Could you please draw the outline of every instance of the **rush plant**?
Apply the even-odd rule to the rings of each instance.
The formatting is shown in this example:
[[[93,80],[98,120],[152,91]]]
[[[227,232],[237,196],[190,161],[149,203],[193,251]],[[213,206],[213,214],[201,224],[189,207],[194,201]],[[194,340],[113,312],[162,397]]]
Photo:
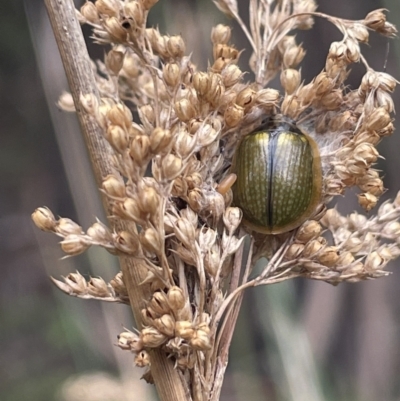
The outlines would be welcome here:
[[[108,224],[97,220],[87,229],[67,218],[56,218],[48,208],[40,207],[31,215],[37,227],[60,236],[62,250],[69,256],[80,254],[92,246],[100,246],[120,258],[121,270],[109,284],[100,278],[85,279],[80,273],[71,273],[62,280],[52,279],[59,289],[71,296],[130,304],[138,330],[122,332],[117,339],[120,348],[134,352],[136,365],[144,368],[144,379],[155,384],[162,401],[219,401],[232,335],[245,289],[301,277],[337,284],[387,276],[385,265],[399,255],[400,213],[400,194],[368,217],[355,212],[346,217],[327,205],[334,197],[347,195],[346,188],[357,187],[359,204],[368,212],[373,209],[384,189],[380,174],[374,167],[379,155],[375,145],[394,132],[392,94],[397,81],[387,73],[374,71],[363,57],[359,44],[367,43],[370,31],[389,37],[395,36],[396,28],[387,21],[383,10],[376,10],[356,22],[318,13],[314,0],[249,0],[249,26],[241,20],[236,0],[213,0],[221,11],[238,22],[251,46],[250,68],[255,78],[252,82],[236,64],[242,52],[231,43],[231,27],[217,24],[211,31],[213,53],[207,71],[198,71],[181,36],[169,36],[147,25],[147,17],[157,0],[98,0],[85,3],[77,13],[67,2],[46,1],[71,84],[71,94],[60,97],[60,107],[78,112],[109,219]],[[231,167],[242,138],[257,130],[263,120],[277,117],[289,119],[316,144],[309,163],[320,163],[316,195],[306,220],[279,234],[265,234],[242,221],[244,204],[235,206],[233,192],[238,172]],[[325,68],[310,82],[303,81],[299,68],[306,50],[296,42],[295,30],[312,28],[314,18],[322,18],[336,27],[344,36],[328,48]],[[89,62],[75,18],[92,27],[93,40],[108,49],[104,61]],[[345,81],[353,63],[361,63],[366,70],[358,88],[350,90]],[[266,256],[267,262],[259,275],[250,274],[256,262]],[[267,86],[276,75],[280,75],[281,91]],[[284,194],[270,214],[286,201]],[[262,157],[254,164],[267,162]]]

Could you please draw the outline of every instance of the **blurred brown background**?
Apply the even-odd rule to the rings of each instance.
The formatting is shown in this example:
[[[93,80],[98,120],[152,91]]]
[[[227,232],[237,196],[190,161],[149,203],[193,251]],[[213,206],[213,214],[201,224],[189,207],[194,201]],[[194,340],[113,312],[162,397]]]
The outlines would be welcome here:
[[[117,270],[116,261],[104,251],[94,249],[79,257],[63,260],[55,237],[38,231],[30,221],[30,214],[38,206],[46,205],[59,215],[77,220],[85,228],[94,222],[96,217],[103,218],[96,187],[93,182],[75,117],[59,111],[55,105],[58,95],[67,87],[42,0],[13,0],[0,4],[0,243],[1,265],[0,296],[0,400],[67,401],[156,400],[153,390],[138,379],[142,372],[132,367],[132,355],[113,346],[122,327],[133,327],[128,307],[117,305],[108,305],[70,298],[55,290],[48,278],[49,274],[58,277],[78,269],[84,276],[92,275],[110,279]],[[248,291],[234,341],[222,399],[236,401],[334,401],[400,401],[400,272],[394,262],[389,268],[394,274],[376,281],[333,287],[327,284],[301,280]],[[196,63],[205,69],[211,54],[209,36],[211,26],[220,22],[229,23],[209,0],[160,0],[151,15],[151,21],[169,34],[182,33]],[[298,35],[308,52],[302,67],[303,76],[307,82],[322,69],[330,41],[340,39],[339,33],[325,21],[317,20],[313,30]],[[389,20],[400,26],[400,0],[319,0],[319,11],[350,19],[360,19],[373,9],[384,7],[390,9]],[[385,158],[378,166],[385,172],[385,186],[389,189],[382,200],[393,197],[400,188],[400,136],[398,132],[378,146]],[[364,54],[372,67],[381,71],[385,62],[388,40],[371,34],[370,46],[363,46]],[[400,50],[398,40],[391,40],[386,71],[400,80],[399,60]],[[249,46],[235,25],[233,43],[248,50],[243,54],[242,67],[246,71]],[[340,211],[349,212],[357,207],[355,197],[347,196],[339,205]],[[356,88],[364,69],[357,65],[351,74],[350,85]],[[92,45],[89,50],[94,57],[102,57],[104,49]],[[243,15],[247,14],[247,1],[239,0]],[[399,90],[395,94],[395,104],[400,108]]]

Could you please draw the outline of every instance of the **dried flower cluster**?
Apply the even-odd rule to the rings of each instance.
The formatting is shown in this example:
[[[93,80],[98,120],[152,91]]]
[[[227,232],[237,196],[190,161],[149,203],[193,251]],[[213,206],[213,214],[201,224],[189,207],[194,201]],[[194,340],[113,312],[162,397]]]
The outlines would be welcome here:
[[[366,211],[371,210],[384,190],[382,181],[374,165],[379,155],[375,147],[381,139],[393,133],[392,114],[394,110],[391,94],[397,82],[390,75],[372,70],[360,53],[360,43],[366,43],[371,30],[390,37],[397,32],[381,10],[371,12],[363,20],[349,21],[317,13],[314,1],[250,1],[250,28],[246,27],[238,14],[236,0],[214,0],[221,10],[238,21],[253,48],[250,64],[257,80],[253,83],[245,82],[237,63],[241,52],[230,43],[231,28],[220,24],[212,29],[213,58],[207,71],[198,71],[191,61],[183,37],[162,35],[157,28],[146,28],[147,13],[158,0],[98,0],[84,4],[78,14],[80,21],[92,25],[94,40],[112,46],[104,61],[93,64],[101,100],[90,94],[81,94],[81,104],[103,129],[105,138],[114,150],[115,173],[103,178],[102,191],[112,204],[113,218],[133,222],[126,231],[112,231],[98,221],[85,232],[78,224],[64,218],[57,219],[47,208],[38,208],[32,216],[38,228],[60,235],[62,250],[70,256],[79,254],[94,244],[114,253],[137,259],[146,266],[148,273],[143,285],[150,285],[152,296],[142,314],[143,328],[136,334],[128,331],[120,334],[118,346],[135,352],[137,366],[149,366],[148,349],[160,347],[174,358],[176,368],[181,370],[195,400],[217,400],[227,359],[224,353],[228,347],[242,292],[247,287],[272,283],[300,276],[336,283],[378,277],[387,273],[382,270],[388,262],[399,255],[400,199],[380,207],[377,215],[369,218],[354,213],[345,218],[334,209],[326,211],[326,204],[333,196],[343,194],[346,188],[356,186],[360,189],[359,202]],[[252,232],[241,224],[242,211],[231,205],[233,177],[228,173],[235,150],[242,137],[252,131],[263,117],[279,113],[294,120],[318,143],[323,163],[323,198],[312,219],[293,232],[273,236]],[[293,29],[311,29],[314,17],[325,18],[342,32],[343,40],[331,44],[323,71],[306,85],[298,68],[306,52],[296,41]],[[129,302],[121,273],[108,285],[101,279],[86,280],[77,273],[55,282],[64,292],[75,296]],[[346,81],[351,63],[364,63],[366,72],[358,89],[348,90]],[[254,279],[248,280],[252,266],[263,255],[270,259],[262,273]],[[266,85],[279,72],[284,94]],[[71,110],[69,99],[64,96],[59,103],[65,110]],[[250,249],[243,253],[245,234],[250,234]],[[244,273],[240,270],[243,257],[247,263]],[[332,233],[333,243],[327,240],[326,231]],[[132,110],[137,111],[138,119],[134,121]],[[151,381],[151,369],[145,377]]]

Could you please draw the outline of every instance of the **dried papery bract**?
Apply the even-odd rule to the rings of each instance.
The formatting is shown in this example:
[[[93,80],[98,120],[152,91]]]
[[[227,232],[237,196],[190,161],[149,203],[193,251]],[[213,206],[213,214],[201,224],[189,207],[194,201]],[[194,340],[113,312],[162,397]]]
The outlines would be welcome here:
[[[102,98],[81,91],[75,97],[80,99],[79,107],[71,107],[65,94],[58,104],[69,110],[82,108],[100,126],[104,139],[111,145],[110,168],[102,177],[101,191],[107,199],[113,230],[97,220],[86,231],[70,219],[56,218],[48,208],[38,208],[31,217],[38,227],[61,237],[61,247],[68,256],[76,255],[96,244],[146,270],[138,288],[147,287],[149,295],[134,312],[138,319],[138,332],[124,331],[118,338],[118,347],[135,353],[135,365],[147,368],[144,378],[150,382],[160,380],[159,354],[166,355],[183,381],[171,386],[185,388],[191,400],[218,401],[227,362],[228,351],[244,288],[304,277],[336,284],[345,281],[354,282],[386,275],[385,265],[400,254],[397,237],[400,231],[400,195],[392,202],[385,202],[375,215],[352,214],[346,217],[326,206],[334,196],[343,195],[348,187],[357,187],[359,204],[367,211],[372,210],[385,189],[379,173],[374,167],[379,155],[376,146],[381,139],[393,133],[393,102],[390,96],[398,82],[388,74],[372,70],[362,55],[360,43],[367,43],[370,30],[391,37],[397,32],[382,10],[373,11],[363,20],[349,21],[315,12],[314,0],[281,2],[250,1],[250,28],[240,18],[236,0],[214,0],[219,9],[237,21],[252,46],[250,67],[255,74],[255,82],[246,82],[237,62],[242,52],[231,43],[231,27],[219,24],[211,30],[212,56],[207,71],[198,71],[191,60],[183,37],[163,35],[157,28],[146,27],[147,14],[157,1],[96,0],[83,5],[78,15],[80,21],[92,25],[94,41],[109,46],[103,62],[97,62],[95,69],[97,88]],[[232,190],[238,176],[230,171],[236,149],[244,136],[254,131],[264,119],[279,115],[295,120],[297,126],[316,142],[322,162],[323,181],[322,196],[311,217],[295,230],[277,235],[266,235],[252,230],[243,219],[243,211],[232,203]],[[304,82],[299,67],[307,52],[296,42],[295,29],[312,29],[313,17],[321,17],[338,28],[344,38],[330,44],[324,69],[309,82]],[[121,271],[108,284],[100,278],[85,279],[78,273],[72,273],[62,280],[52,279],[62,291],[75,297],[125,303],[133,298],[132,287],[125,284]],[[358,89],[350,90],[346,82],[350,66],[358,61],[364,64],[365,74]],[[265,255],[269,262],[256,277],[250,274],[255,262]],[[283,91],[270,88],[266,85],[279,72]],[[163,401],[180,399],[174,392],[160,394]],[[247,235],[251,249],[244,253],[244,242]]]

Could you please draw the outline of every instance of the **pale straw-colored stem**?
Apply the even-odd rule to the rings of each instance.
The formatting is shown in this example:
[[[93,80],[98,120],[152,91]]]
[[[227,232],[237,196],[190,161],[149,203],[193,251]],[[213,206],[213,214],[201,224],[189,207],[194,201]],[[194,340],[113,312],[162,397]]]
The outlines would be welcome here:
[[[103,178],[110,174],[115,172],[111,165],[112,150],[102,135],[102,129],[97,123],[84,109],[80,103],[79,99],[81,95],[91,94],[99,98],[99,96],[82,32],[77,19],[74,5],[71,0],[60,1],[54,0],[45,0],[47,9],[66,73],[80,124],[87,147],[97,183],[100,187]],[[173,366],[173,362],[167,358],[165,353],[159,350],[154,350],[151,354],[151,371],[161,401],[185,401],[190,400],[185,393],[183,385],[178,373]],[[144,306],[145,301],[150,295],[148,288],[140,285],[146,275],[146,270],[142,262],[129,257],[120,257],[120,263],[132,310],[138,326],[141,327],[140,311]],[[127,224],[118,219],[112,219],[109,224],[118,231],[125,229]],[[103,195],[103,204],[108,216],[112,215],[109,200]]]

